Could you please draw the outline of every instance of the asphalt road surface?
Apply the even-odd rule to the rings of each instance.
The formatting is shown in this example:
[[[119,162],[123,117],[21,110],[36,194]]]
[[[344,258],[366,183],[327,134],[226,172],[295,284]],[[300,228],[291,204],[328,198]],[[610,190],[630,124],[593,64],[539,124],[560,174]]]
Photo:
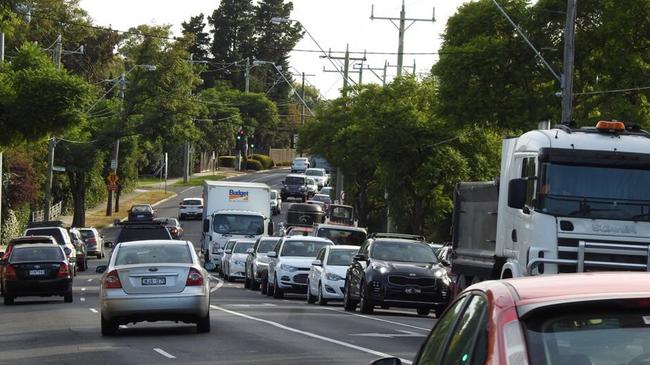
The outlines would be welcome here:
[[[91,260],[89,270],[74,277],[74,302],[66,305],[61,298],[18,298],[13,306],[0,306],[0,364],[175,364],[368,364],[379,357],[396,356],[410,362],[436,320],[432,316],[426,317],[417,316],[414,310],[376,310],[374,315],[344,312],[341,304],[336,302],[324,307],[306,304],[305,296],[289,295],[282,301],[244,289],[242,283],[225,283],[216,276],[212,277],[211,318],[212,331],[206,334],[197,334],[195,325],[169,322],[141,323],[121,327],[116,337],[101,337],[98,296],[100,275],[94,272],[95,267],[106,260]],[[176,217],[178,204],[183,198],[201,196],[201,187],[176,189],[178,196],[157,206],[159,216]],[[233,180],[265,183],[279,189],[287,170],[278,171],[241,176]],[[184,239],[192,241],[197,248],[200,244],[201,221],[184,221]],[[105,234],[108,241],[116,234],[114,229],[106,229]],[[282,220],[283,214],[274,218],[277,223]]]

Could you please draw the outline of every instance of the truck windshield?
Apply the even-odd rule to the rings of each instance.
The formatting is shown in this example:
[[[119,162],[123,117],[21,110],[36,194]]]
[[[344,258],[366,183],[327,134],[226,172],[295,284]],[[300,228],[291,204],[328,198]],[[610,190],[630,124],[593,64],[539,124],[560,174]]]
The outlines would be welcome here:
[[[214,232],[222,234],[259,235],[264,233],[264,222],[263,217],[252,215],[228,214],[218,214],[214,216],[213,227]]]
[[[647,187],[650,182],[650,171],[646,170],[597,166],[578,166],[547,163],[542,166],[542,178],[539,190],[539,200],[538,209],[542,212],[558,216],[575,217],[595,219],[629,220],[638,221],[650,221],[650,191]]]

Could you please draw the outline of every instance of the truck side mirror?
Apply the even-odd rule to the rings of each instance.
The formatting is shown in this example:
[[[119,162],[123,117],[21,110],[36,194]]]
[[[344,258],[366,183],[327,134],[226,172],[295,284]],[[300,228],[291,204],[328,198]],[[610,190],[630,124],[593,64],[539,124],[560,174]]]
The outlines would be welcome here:
[[[528,181],[522,178],[510,180],[508,186],[508,207],[516,209],[523,209],[525,206],[526,197],[527,189],[527,185]]]
[[[268,236],[273,236],[274,232],[274,224],[271,220],[268,224]]]
[[[209,219],[204,219],[203,222],[203,232],[209,232],[210,224],[210,223]]]

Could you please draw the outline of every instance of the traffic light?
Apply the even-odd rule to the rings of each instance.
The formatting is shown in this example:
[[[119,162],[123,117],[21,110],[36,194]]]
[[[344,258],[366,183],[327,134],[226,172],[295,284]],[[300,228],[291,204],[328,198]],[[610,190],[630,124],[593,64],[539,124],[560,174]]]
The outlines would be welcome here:
[[[245,132],[243,128],[244,127],[240,127],[237,135],[237,140],[240,141],[245,137]]]

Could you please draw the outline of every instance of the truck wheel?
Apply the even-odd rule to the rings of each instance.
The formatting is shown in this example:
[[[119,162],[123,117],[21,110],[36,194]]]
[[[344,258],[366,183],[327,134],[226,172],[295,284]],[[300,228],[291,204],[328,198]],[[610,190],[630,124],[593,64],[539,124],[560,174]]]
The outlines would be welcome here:
[[[430,313],[430,309],[426,308],[418,308],[417,311],[418,315],[424,316],[428,316]]]

